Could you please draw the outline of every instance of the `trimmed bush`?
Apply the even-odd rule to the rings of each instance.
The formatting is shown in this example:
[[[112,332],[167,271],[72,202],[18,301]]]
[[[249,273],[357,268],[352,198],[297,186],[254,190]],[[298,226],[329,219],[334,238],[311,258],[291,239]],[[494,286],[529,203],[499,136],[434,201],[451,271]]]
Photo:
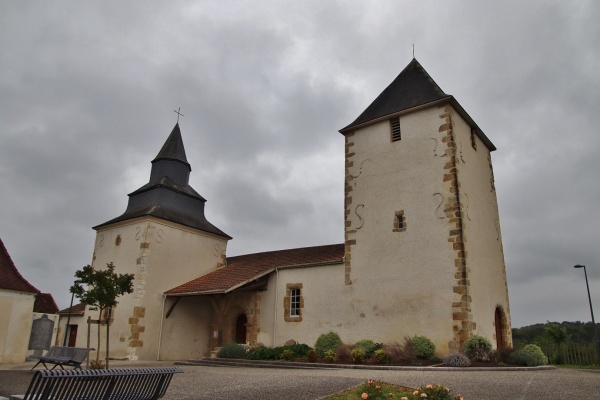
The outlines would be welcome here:
[[[435,346],[433,342],[428,338],[424,336],[415,336],[410,338],[409,345],[416,358],[423,359],[428,359],[435,355]]]
[[[361,363],[364,361],[365,357],[365,352],[363,349],[359,348],[354,348],[351,352],[352,361],[355,363]]]
[[[293,351],[288,349],[286,349],[282,351],[281,356],[282,359],[287,361],[291,361],[295,360],[295,355]]]
[[[247,353],[247,358],[253,360],[276,360],[280,358],[282,351],[278,348],[262,347],[258,347],[254,349]]]
[[[309,363],[314,363],[318,361],[318,356],[317,352],[313,349],[312,349],[308,351],[306,355],[306,358]]]
[[[330,362],[334,362],[336,357],[336,353],[332,350],[326,350],[323,357],[326,361]]]
[[[385,350],[381,349],[377,349],[376,351],[375,349],[373,356],[378,364],[385,364],[389,362],[390,361],[390,357],[386,352]]]
[[[488,361],[491,359],[492,349],[492,345],[489,340],[485,337],[479,335],[475,335],[470,337],[464,342],[463,346],[463,350],[466,355],[471,359],[479,361]]]
[[[512,364],[524,366],[535,366],[539,365],[535,357],[530,353],[522,350],[518,350],[511,353],[508,358],[508,363]]]
[[[469,359],[470,358],[465,355],[460,353],[454,353],[449,355],[443,359],[444,364],[445,364],[451,367],[467,367],[471,365],[471,363]]]
[[[234,358],[238,359],[242,358],[246,358],[246,352],[245,348],[241,345],[236,343],[229,343],[221,348],[217,353],[217,357],[222,358]]]
[[[311,349],[307,344],[294,344],[292,345],[288,345],[272,348],[263,346],[254,348],[247,353],[247,358],[253,360],[274,360],[283,359],[290,360],[300,358],[304,358]]]
[[[368,339],[357,341],[354,347],[362,349],[365,353],[366,358],[370,358],[376,350],[381,348],[382,346]]]
[[[547,365],[548,363],[548,359],[545,355],[540,347],[534,344],[529,344],[529,345],[524,346],[523,351],[529,353],[536,359],[537,365]]]
[[[320,335],[317,340],[315,344],[315,349],[320,357],[324,357],[326,351],[331,350],[334,352],[341,344],[342,346],[342,341],[340,337],[337,333],[331,331],[327,333]]]

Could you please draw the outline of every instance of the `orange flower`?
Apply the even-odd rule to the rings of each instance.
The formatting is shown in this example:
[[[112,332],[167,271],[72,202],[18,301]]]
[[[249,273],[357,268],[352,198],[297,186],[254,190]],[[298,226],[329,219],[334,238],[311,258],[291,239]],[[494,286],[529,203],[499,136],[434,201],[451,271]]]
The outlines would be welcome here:
[[[364,400],[368,399],[368,395],[367,393],[363,393],[361,396],[362,399]]]

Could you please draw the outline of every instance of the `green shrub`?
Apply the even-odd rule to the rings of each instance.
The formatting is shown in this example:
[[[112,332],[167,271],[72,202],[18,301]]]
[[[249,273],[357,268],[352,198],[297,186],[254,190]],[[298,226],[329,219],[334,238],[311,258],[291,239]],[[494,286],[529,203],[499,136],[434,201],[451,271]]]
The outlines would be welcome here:
[[[467,367],[471,365],[471,363],[469,359],[470,358],[465,355],[460,353],[454,353],[449,355],[443,359],[444,364],[445,364],[451,367]]]
[[[280,358],[282,352],[279,348],[261,347],[253,349],[247,353],[247,358],[253,360],[276,360]]]
[[[536,359],[537,365],[547,365],[548,363],[548,359],[545,355],[540,347],[534,344],[529,344],[529,345],[524,346],[523,351],[529,353]]]
[[[479,335],[475,335],[470,337],[464,342],[463,346],[463,350],[466,355],[471,359],[479,361],[488,361],[491,359],[492,351],[492,345],[489,340],[485,337]]]
[[[496,362],[505,364],[509,362],[508,359],[510,355],[514,350],[513,348],[509,348],[505,347],[506,348],[502,348],[496,349],[493,353],[493,358]]]
[[[357,342],[356,341],[355,348],[359,348],[363,350],[365,353],[366,358],[370,358],[376,350],[381,348],[382,346],[368,339],[364,339],[366,340],[361,340]]]
[[[286,349],[282,351],[281,356],[282,359],[287,361],[291,361],[295,360],[295,355],[293,351],[288,349]]]
[[[222,358],[246,358],[246,352],[245,348],[241,345],[237,343],[229,343],[221,348],[217,353],[217,357]]]
[[[280,348],[282,352],[286,350],[289,350],[293,352],[296,358],[301,358],[306,357],[307,353],[312,349],[311,347],[305,344],[292,344],[294,345],[289,345],[283,346]]]
[[[319,355],[319,356],[324,357],[326,351],[331,350],[334,352],[341,344],[342,346],[342,341],[340,337],[337,333],[331,331],[327,333],[320,335],[317,340],[315,344],[315,349]]]
[[[409,345],[415,357],[421,359],[428,359],[435,355],[435,346],[433,342],[428,338],[424,336],[415,336],[409,339]]]
[[[361,363],[364,361],[365,357],[365,352],[363,349],[359,348],[354,348],[351,352],[352,361],[355,363]]]
[[[312,349],[307,352],[306,357],[307,361],[311,363],[314,363],[318,361],[318,353],[313,349]]]
[[[386,351],[382,349],[378,349],[374,351],[373,355],[377,363],[382,364],[388,363],[390,361],[390,357],[386,352]]]
[[[439,357],[434,355],[429,358],[429,361],[436,363],[440,363],[444,360],[443,359]]]
[[[326,350],[323,357],[326,361],[331,362],[335,361],[336,355],[336,353],[332,350]]]
[[[508,363],[524,366],[535,366],[539,365],[535,357],[530,353],[522,350],[518,350],[511,353],[508,358]]]

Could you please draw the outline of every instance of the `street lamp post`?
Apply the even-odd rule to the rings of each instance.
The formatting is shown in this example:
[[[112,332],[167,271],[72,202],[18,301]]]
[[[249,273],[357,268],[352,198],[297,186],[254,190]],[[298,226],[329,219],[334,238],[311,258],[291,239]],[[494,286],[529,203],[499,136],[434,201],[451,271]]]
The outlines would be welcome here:
[[[592,304],[588,281],[587,276],[586,268],[585,265],[575,265],[574,268],[583,268],[584,272],[589,302],[592,321],[592,325],[594,334],[594,344],[597,352],[598,360],[598,364],[600,367],[600,343],[598,339],[594,317]]]
[[[69,328],[72,311],[74,297],[74,293],[72,293],[72,295],[69,309],[67,322],[65,328],[65,333],[63,342],[63,346],[66,346],[67,342],[67,333],[68,333],[70,329]],[[79,280],[75,280],[73,284],[79,284],[83,282]]]

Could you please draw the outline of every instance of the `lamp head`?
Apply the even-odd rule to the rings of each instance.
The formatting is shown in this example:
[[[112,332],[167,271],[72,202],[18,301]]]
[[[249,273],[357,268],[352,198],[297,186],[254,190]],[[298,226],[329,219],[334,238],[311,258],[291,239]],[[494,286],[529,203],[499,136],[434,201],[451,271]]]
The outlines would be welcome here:
[[[585,268],[585,266],[583,265],[575,265],[574,268]]]

